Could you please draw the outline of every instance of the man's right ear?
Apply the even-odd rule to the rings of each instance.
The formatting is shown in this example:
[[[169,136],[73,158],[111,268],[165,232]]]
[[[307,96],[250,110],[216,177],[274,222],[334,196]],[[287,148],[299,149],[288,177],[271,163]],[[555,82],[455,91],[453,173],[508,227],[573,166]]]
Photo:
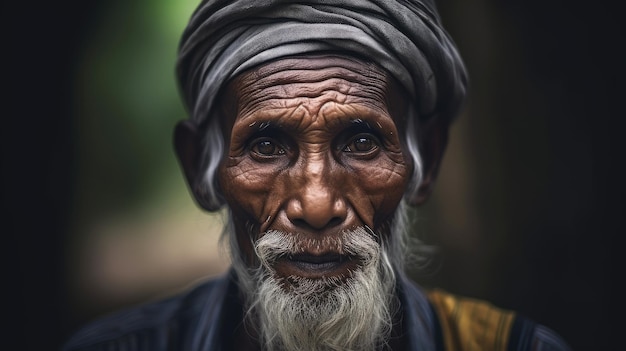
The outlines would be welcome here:
[[[174,131],[174,145],[179,164],[183,171],[189,188],[193,191],[194,185],[197,179],[199,169],[198,161],[200,145],[199,135],[196,124],[189,120],[183,120],[178,122]]]
[[[202,148],[201,135],[196,124],[190,120],[183,120],[177,123],[174,132],[174,145],[179,164],[182,169],[185,176],[188,188],[194,199],[199,206],[208,211],[216,211],[220,209],[221,205],[212,203],[206,199],[206,194],[203,193],[199,182],[203,172],[200,168],[200,158],[202,155]]]

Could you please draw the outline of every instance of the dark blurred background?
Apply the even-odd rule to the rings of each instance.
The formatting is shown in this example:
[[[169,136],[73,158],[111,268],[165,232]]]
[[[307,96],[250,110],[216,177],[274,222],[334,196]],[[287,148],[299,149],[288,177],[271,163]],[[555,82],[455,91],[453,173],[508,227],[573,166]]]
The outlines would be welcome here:
[[[81,325],[108,312],[179,291],[200,278],[223,272],[228,260],[216,252],[221,217],[200,212],[189,197],[171,149],[171,129],[184,115],[172,75],[178,37],[196,2],[191,0],[94,1],[6,2],[2,5],[3,80],[2,175],[4,285],[11,350],[56,350]],[[457,43],[471,76],[470,96],[465,111],[452,128],[450,143],[432,200],[419,212],[416,226],[423,240],[439,246],[440,252],[427,270],[411,273],[423,285],[444,287],[452,292],[489,300],[502,307],[514,309],[559,332],[576,350],[614,349],[620,342],[622,304],[616,287],[624,276],[619,237],[624,233],[622,164],[624,145],[624,42],[619,3],[547,0],[438,0],[444,25]]]

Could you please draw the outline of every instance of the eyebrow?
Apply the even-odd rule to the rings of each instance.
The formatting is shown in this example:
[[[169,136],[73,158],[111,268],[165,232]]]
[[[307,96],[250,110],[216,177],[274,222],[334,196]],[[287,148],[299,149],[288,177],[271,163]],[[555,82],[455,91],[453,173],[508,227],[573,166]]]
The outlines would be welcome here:
[[[364,119],[358,118],[351,121],[351,122],[353,125],[364,126],[371,129],[369,122],[362,120]],[[378,121],[377,122],[378,126],[382,128],[382,127]]]
[[[265,120],[260,118],[248,124],[248,127],[252,128],[251,132],[252,134],[261,133],[268,133],[284,131],[296,130],[300,129],[297,120],[286,122],[288,123]],[[357,118],[347,117],[348,116],[335,119],[333,120],[337,123],[327,124],[328,129],[356,128],[375,130],[372,126],[371,122],[359,117]],[[379,121],[376,121],[376,125],[382,130],[382,126]]]

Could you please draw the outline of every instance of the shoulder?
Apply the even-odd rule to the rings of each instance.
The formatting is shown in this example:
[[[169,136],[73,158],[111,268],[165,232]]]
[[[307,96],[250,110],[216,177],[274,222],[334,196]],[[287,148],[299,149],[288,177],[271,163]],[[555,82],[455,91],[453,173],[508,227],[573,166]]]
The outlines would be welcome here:
[[[570,350],[569,346],[552,330],[529,319],[523,317],[512,311],[499,308],[486,301],[454,295],[439,289],[435,289],[427,292],[428,297],[436,314],[441,331],[443,342],[446,350],[470,350],[474,349],[491,350]]]
[[[227,285],[227,276],[205,282],[185,293],[155,302],[147,303],[134,307],[119,311],[89,323],[76,332],[63,347],[62,351],[95,350],[105,349],[110,350],[164,350],[176,344],[176,340],[193,327],[194,321],[199,320],[201,316],[210,317],[212,305],[219,305],[219,299]],[[213,313],[217,314],[217,308]]]

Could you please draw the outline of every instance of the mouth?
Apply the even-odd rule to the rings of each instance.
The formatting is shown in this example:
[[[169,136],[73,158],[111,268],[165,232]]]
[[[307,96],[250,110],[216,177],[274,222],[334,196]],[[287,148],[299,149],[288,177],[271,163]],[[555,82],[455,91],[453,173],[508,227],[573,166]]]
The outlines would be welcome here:
[[[318,255],[303,253],[283,257],[277,261],[274,267],[277,274],[284,277],[297,276],[313,279],[326,277],[341,276],[348,277],[352,271],[358,268],[359,260],[354,257],[335,253],[330,253]]]

